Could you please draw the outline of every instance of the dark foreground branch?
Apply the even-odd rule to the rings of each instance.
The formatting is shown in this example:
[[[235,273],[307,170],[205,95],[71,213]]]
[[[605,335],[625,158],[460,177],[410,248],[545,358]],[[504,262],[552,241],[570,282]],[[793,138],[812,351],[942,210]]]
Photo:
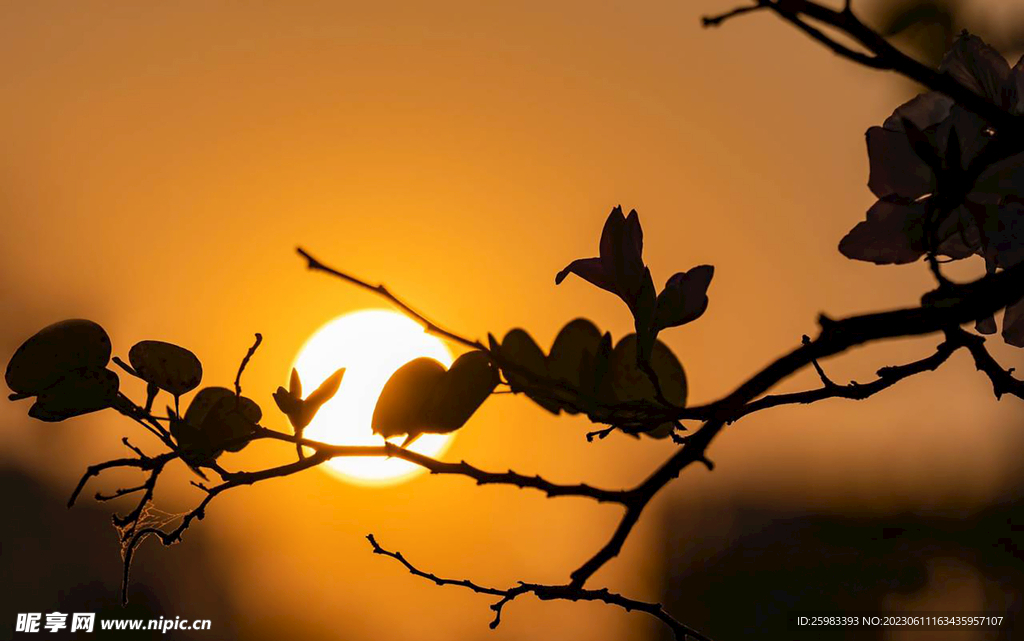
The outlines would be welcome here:
[[[1001,272],[989,274],[971,283],[948,286],[925,295],[920,306],[834,320],[822,316],[819,336],[779,358],[749,378],[734,391],[713,404],[710,416],[697,432],[685,438],[682,448],[637,487],[624,515],[609,541],[571,575],[573,585],[582,586],[599,569],[618,554],[646,506],[655,495],[693,462],[707,463],[706,449],[726,424],[743,415],[747,405],[793,374],[815,361],[843,352],[853,347],[892,338],[917,336],[939,332],[955,337],[959,326],[991,315],[1024,295],[1024,262]]]
[[[460,475],[473,479],[479,485],[506,485],[539,490],[549,497],[575,496],[601,502],[628,504],[633,500],[634,492],[627,490],[608,490],[585,484],[560,484],[549,481],[538,475],[528,476],[510,470],[506,472],[488,472],[462,461],[457,463],[445,462],[387,443],[381,446],[353,446],[333,445],[310,440],[259,426],[248,440],[271,439],[313,449],[313,454],[290,463],[255,471],[229,472],[220,468],[221,483],[211,486],[194,484],[206,494],[197,506],[183,516],[174,528],[137,527],[145,507],[149,504],[158,476],[168,462],[178,457],[178,453],[168,453],[155,458],[121,459],[91,466],[72,495],[71,504],[89,479],[107,469],[118,467],[131,467],[151,472],[143,486],[116,491],[110,498],[144,490],[144,496],[135,509],[124,517],[115,517],[115,523],[121,532],[125,551],[122,596],[123,601],[127,603],[127,587],[135,551],[146,538],[154,536],[166,547],[179,542],[185,532],[195,521],[203,519],[207,508],[214,498],[231,489],[277,478],[283,478],[318,466],[334,458],[375,456],[400,458],[424,468],[432,474]]]
[[[671,629],[675,639],[682,641],[693,639],[697,641],[711,641],[708,637],[678,621],[664,610],[660,604],[631,599],[605,589],[585,589],[567,585],[550,585],[519,582],[514,588],[502,589],[484,586],[467,579],[447,579],[419,569],[406,559],[401,552],[387,550],[381,547],[373,535],[369,534],[367,538],[371,545],[374,553],[393,558],[402,564],[411,574],[428,580],[439,586],[456,586],[468,589],[476,593],[500,597],[490,608],[496,613],[489,626],[493,629],[499,625],[503,608],[521,595],[531,594],[542,600],[595,601],[623,608],[628,612],[642,612],[654,617]]]
[[[752,3],[715,16],[706,16],[701,20],[705,27],[720,25],[728,20],[760,10],[770,11],[839,55],[858,64],[877,69],[893,71],[930,89],[945,94],[964,107],[981,116],[998,129],[1003,129],[1019,137],[1024,119],[1009,112],[968,88],[951,76],[924,64],[905,54],[889,43],[887,39],[857,18],[847,3],[840,11],[809,0],[756,0]],[[846,36],[864,48],[864,52],[855,51],[812,25],[807,19],[826,26]]]

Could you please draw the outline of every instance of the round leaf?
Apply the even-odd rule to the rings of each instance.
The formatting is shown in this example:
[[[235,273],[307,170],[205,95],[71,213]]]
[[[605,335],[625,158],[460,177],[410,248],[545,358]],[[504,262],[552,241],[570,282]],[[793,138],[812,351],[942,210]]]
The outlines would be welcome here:
[[[171,430],[180,447],[191,453],[185,457],[189,463],[196,464],[216,458],[222,450],[235,452],[241,450],[248,442],[237,440],[253,432],[262,416],[262,412],[257,403],[245,397],[237,397],[233,391],[220,387],[207,387],[199,391],[190,404],[182,420],[172,421]],[[235,441],[227,447],[222,447],[226,441]]]
[[[35,334],[19,347],[12,357],[7,367],[5,377],[8,387],[17,394],[35,395],[58,382],[69,371],[83,369],[103,369],[108,362],[111,354],[111,343],[109,337],[100,325],[88,320],[72,319],[50,325]]]
[[[427,413],[428,407],[435,390],[445,375],[445,369],[441,363],[431,358],[421,357],[410,361],[396,370],[385,385],[377,401],[371,421],[372,431],[387,439],[402,434],[412,435],[421,433],[429,427]]]
[[[180,396],[196,388],[202,379],[202,367],[200,361],[191,351],[170,343],[150,340],[138,342],[129,352],[129,360],[133,368],[142,379],[175,396]]]
[[[580,318],[572,321],[563,327],[557,335],[547,359],[547,365],[550,376],[554,379],[568,384],[574,388],[579,390],[581,383],[580,379],[581,363],[585,354],[590,354],[591,359],[597,351],[602,338],[600,331],[590,320]]]
[[[546,357],[541,349],[529,334],[523,330],[517,328],[508,332],[502,341],[500,353],[503,358],[515,366],[502,369],[510,386],[515,391],[524,391],[535,402],[551,412],[557,414],[560,408],[560,404],[550,399],[537,395],[531,394],[529,390],[536,387],[536,383],[532,380],[538,378],[544,380],[548,379],[548,373]]]
[[[428,431],[438,433],[448,433],[462,427],[493,391],[499,381],[498,370],[484,351],[471,351],[459,357],[441,379],[435,388],[428,412],[430,427]]]
[[[250,435],[256,430],[258,422],[262,417],[262,412],[259,406],[252,400],[245,397],[238,397],[233,394],[229,397],[223,397],[214,404],[207,413],[200,428],[213,446],[231,452],[238,452],[249,443],[243,438]]]
[[[185,414],[184,420],[198,429],[203,423],[210,410],[223,398],[234,397],[234,392],[226,388],[220,387],[207,387],[199,391],[192,400]]]
[[[111,406],[115,399],[119,388],[119,381],[115,372],[105,369],[82,368],[68,372],[56,383],[39,394],[37,399],[29,411],[29,416],[47,422],[58,422],[76,416],[104,409]]]
[[[612,353],[604,386],[604,393],[617,402],[642,401],[657,402],[656,390],[648,375],[637,366],[637,342],[635,334],[629,334],[619,341]],[[655,341],[652,352],[650,364],[656,374],[661,391],[669,402],[684,407],[687,395],[687,384],[684,370],[678,359],[666,345],[660,341]],[[667,436],[671,431],[671,424],[665,423],[648,434],[658,437]]]

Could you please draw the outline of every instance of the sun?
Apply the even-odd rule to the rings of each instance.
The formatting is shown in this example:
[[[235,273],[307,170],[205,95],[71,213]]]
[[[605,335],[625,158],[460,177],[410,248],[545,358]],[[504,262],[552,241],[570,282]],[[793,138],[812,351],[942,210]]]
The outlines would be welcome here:
[[[328,322],[306,341],[293,364],[301,379],[304,393],[309,393],[339,368],[347,368],[337,394],[322,406],[304,434],[306,438],[339,445],[382,445],[382,437],[371,432],[371,419],[378,396],[392,373],[405,363],[419,357],[430,357],[449,367],[453,358],[442,340],[428,334],[415,321],[393,311],[373,309],[349,313]],[[350,481],[366,484],[388,484],[404,480],[424,471],[421,467],[397,458],[367,457],[340,457],[327,462],[327,469]],[[412,444],[409,450],[436,457],[447,449],[454,435],[425,434]],[[399,445],[404,436],[391,440]]]

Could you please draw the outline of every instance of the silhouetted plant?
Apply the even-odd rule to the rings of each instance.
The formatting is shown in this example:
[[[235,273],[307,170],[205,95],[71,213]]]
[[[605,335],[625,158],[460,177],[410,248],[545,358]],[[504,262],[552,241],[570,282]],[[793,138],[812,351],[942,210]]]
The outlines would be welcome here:
[[[468,350],[448,370],[432,359],[418,358],[395,371],[379,398],[372,420],[373,430],[384,437],[406,435],[405,446],[422,433],[447,433],[461,428],[496,388],[522,394],[551,413],[583,414],[600,428],[585,435],[601,439],[617,431],[632,436],[670,437],[671,455],[636,487],[618,490],[551,482],[538,475],[484,471],[469,464],[438,461],[387,442],[377,446],[337,446],[309,440],[302,433],[316,412],[343,384],[341,369],[305,399],[297,372],[273,397],[293,428],[290,434],[263,426],[260,406],[242,395],[241,375],[260,343],[260,334],[240,365],[233,387],[203,387],[181,414],[179,398],[199,386],[203,375],[199,359],[182,347],[146,340],[130,348],[129,364],[114,356],[113,363],[147,383],[147,400],[139,405],[119,391],[118,378],[108,367],[112,343],[97,324],[79,319],[51,325],[29,339],[12,357],[5,376],[13,399],[36,398],[28,414],[43,421],[57,421],[108,407],[132,419],[158,438],[166,450],[151,456],[124,439],[133,456],[91,465],[71,495],[70,506],[90,479],[112,468],[134,468],[146,474],[143,484],[96,497],[102,501],[130,494],[142,495],[132,512],[114,517],[124,549],[123,597],[127,600],[129,571],[137,545],[152,535],[166,545],[175,543],[217,496],[230,489],[300,472],[342,456],[390,456],[406,460],[437,474],[461,474],[478,482],[536,489],[550,497],[575,496],[621,505],[624,514],[607,542],[558,585],[521,582],[505,589],[441,577],[423,570],[368,536],[373,552],[394,558],[415,575],[495,597],[493,627],[498,625],[504,606],[525,593],[546,600],[598,601],[652,615],[671,628],[677,638],[707,638],[671,617],[658,603],[641,602],[588,584],[593,574],[617,556],[651,499],[693,462],[712,468],[706,449],[726,425],[759,410],[832,398],[865,399],[911,376],[938,368],[957,350],[966,349],[991,382],[997,398],[1007,393],[1024,399],[1024,385],[987,352],[983,335],[996,331],[992,315],[1005,307],[1002,335],[1010,345],[1024,346],[1024,237],[1021,224],[1024,199],[1024,59],[1013,68],[980,38],[963,33],[936,69],[906,56],[857,18],[848,5],[838,11],[807,0],[762,0],[704,20],[706,27],[755,11],[770,11],[842,57],[873,68],[895,71],[931,90],[901,106],[881,125],[867,131],[871,189],[878,200],[840,243],[839,250],[850,258],[882,264],[914,263],[924,257],[938,284],[914,306],[838,319],[820,316],[820,330],[713,402],[687,407],[687,379],[680,361],[658,337],[661,332],[697,320],[706,310],[714,268],[703,264],[671,276],[659,294],[643,257],[640,216],[614,208],[605,223],[596,257],[574,260],[554,278],[559,284],[571,273],[621,298],[633,315],[635,332],[616,341],[585,318],[566,323],[546,354],[524,329],[513,329],[500,340],[489,334],[487,345],[436,325],[385,288],[333,269],[299,248],[309,267],[379,294],[431,332]],[[882,367],[872,382],[839,384],[827,377],[818,360],[880,339],[941,333],[935,352],[913,362]],[[193,483],[206,493],[200,504],[173,523],[153,522],[151,502],[161,471],[178,458],[203,479]],[[237,452],[254,440],[275,440],[295,447],[297,458],[257,471],[230,471],[217,462],[223,451]],[[979,256],[985,261],[987,275],[971,282],[955,284],[942,271],[943,262]],[[795,393],[769,394],[780,381],[810,365],[817,372],[822,386]],[[175,400],[162,417],[152,411],[160,392]],[[847,38],[842,42],[822,30],[823,25]],[[977,334],[961,327],[976,322]]]

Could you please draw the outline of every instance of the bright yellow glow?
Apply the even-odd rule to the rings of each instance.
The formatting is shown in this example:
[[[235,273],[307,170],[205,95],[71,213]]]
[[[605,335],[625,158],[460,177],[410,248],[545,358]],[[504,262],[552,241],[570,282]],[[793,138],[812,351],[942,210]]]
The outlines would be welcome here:
[[[393,372],[410,360],[423,356],[434,358],[449,368],[453,358],[441,340],[424,332],[421,326],[403,315],[387,310],[364,310],[343,315],[327,323],[304,344],[293,365],[300,375],[305,396],[339,368],[346,367],[346,372],[336,396],[323,405],[305,432],[306,438],[339,445],[381,445],[383,438],[371,433],[371,419],[377,398]],[[351,481],[374,484],[392,483],[409,478],[424,469],[400,459],[375,457],[340,457],[327,462],[328,469]],[[425,434],[408,449],[430,456],[437,456],[445,451],[454,435]],[[391,441],[400,444],[404,437],[396,437]]]

